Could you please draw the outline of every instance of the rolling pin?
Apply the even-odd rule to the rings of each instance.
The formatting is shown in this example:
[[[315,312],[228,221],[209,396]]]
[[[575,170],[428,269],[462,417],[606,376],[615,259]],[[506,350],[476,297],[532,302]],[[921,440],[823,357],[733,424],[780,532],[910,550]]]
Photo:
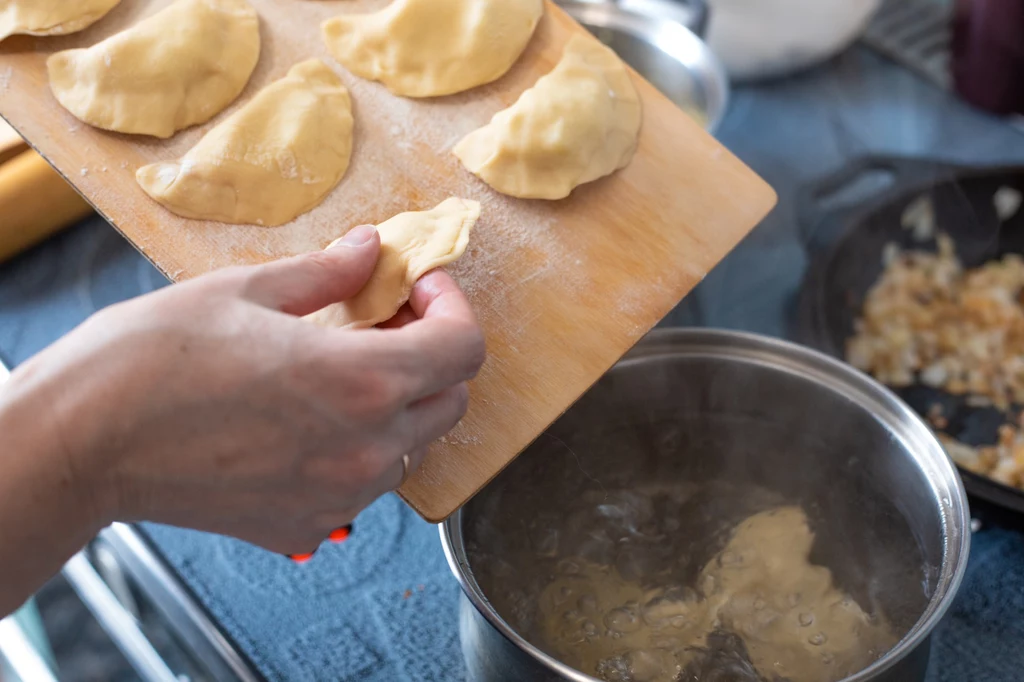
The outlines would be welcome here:
[[[0,263],[7,260],[64,228],[84,218],[92,212],[92,208],[38,153],[29,149],[6,161],[0,161]]]
[[[16,131],[0,119],[0,165],[28,149],[28,146]]]

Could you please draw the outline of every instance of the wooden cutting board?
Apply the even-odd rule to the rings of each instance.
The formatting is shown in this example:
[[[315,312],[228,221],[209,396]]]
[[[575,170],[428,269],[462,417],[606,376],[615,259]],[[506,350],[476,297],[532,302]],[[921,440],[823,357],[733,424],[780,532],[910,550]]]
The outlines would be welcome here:
[[[60,38],[15,37],[0,44],[0,113],[169,279],[181,281],[227,265],[261,262],[322,248],[355,224],[382,221],[399,212],[429,208],[451,195],[480,200],[484,210],[465,258],[449,269],[472,300],[487,335],[489,358],[473,385],[470,412],[457,428],[434,446],[425,464],[399,492],[426,519],[439,523],[499,472],[686,295],[775,205],[774,191],[637,74],[633,75],[645,109],[638,154],[625,170],[577,190],[569,199],[557,202],[516,200],[497,194],[462,168],[449,150],[463,135],[482,125],[554,67],[569,36],[584,30],[551,3],[526,52],[511,72],[494,84],[454,96],[419,102],[391,96],[381,85],[358,79],[330,60],[319,38],[319,22],[338,13],[379,9],[386,0],[250,0],[262,18],[263,53],[251,83],[229,112],[298,61],[321,56],[341,74],[353,97],[356,133],[352,162],[346,178],[319,208],[282,227],[235,226],[177,218],[147,198],[133,179],[139,165],[180,156],[226,114],[166,141],[101,132],[79,122],[59,106],[48,89],[44,60],[52,51],[93,44],[167,5],[169,0],[125,0],[109,16],[83,33]]]

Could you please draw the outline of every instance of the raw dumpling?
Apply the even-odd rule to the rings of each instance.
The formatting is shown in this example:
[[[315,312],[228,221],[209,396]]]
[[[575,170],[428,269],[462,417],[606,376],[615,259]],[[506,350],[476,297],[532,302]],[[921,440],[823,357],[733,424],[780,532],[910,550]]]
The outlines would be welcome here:
[[[463,255],[469,243],[470,232],[480,215],[480,204],[475,201],[450,197],[432,210],[399,214],[377,226],[382,245],[380,258],[370,280],[357,296],[345,302],[334,304],[305,318],[324,327],[368,328],[390,319],[406,303],[417,280],[429,271],[455,261]]]
[[[132,27],[89,48],[66,50],[52,55],[47,62],[51,89],[60,103],[80,120],[97,127],[122,133],[143,134],[166,138],[184,128],[207,121],[225,108],[242,92],[254,69],[260,53],[259,19],[254,9],[244,0],[177,0],[172,5]]]
[[[323,36],[332,55],[349,70],[364,78],[381,82],[395,94],[410,97],[429,97],[457,93],[496,80],[508,71],[525,49],[543,12],[543,0],[395,0],[389,6],[373,14],[343,15],[323,23]]]
[[[636,149],[642,118],[641,103],[624,64],[611,50],[590,37],[577,35],[570,40],[558,65],[522,95],[513,106],[496,114],[488,125],[469,134],[455,146],[453,152],[468,169],[501,193],[522,198],[559,199],[568,196],[575,187],[607,175],[628,164]]]
[[[61,35],[81,31],[97,21],[111,11],[122,0],[0,0],[0,41],[13,34],[25,34],[38,36]]]
[[[138,169],[136,178],[146,193],[174,213],[189,218],[275,226],[288,222],[319,204],[344,176],[350,161],[353,125],[350,97],[340,78],[320,60],[312,59],[294,66],[285,77],[267,86],[250,101],[210,131],[178,161],[151,164]]]

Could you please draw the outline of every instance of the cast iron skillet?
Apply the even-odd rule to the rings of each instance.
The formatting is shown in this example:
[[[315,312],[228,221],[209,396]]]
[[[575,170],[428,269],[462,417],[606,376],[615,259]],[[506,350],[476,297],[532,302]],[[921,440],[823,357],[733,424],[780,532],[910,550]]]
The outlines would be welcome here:
[[[857,160],[838,173],[807,189],[800,198],[801,224],[807,245],[809,263],[793,316],[791,334],[798,341],[842,359],[846,339],[850,337],[866,293],[883,271],[882,256],[886,243],[894,242],[905,248],[936,250],[935,241],[919,242],[900,224],[905,207],[927,193],[935,209],[936,231],[949,234],[965,267],[975,267],[1007,253],[1024,253],[1024,208],[1000,226],[993,199],[1000,187],[1013,187],[1024,194],[1024,167],[982,168],[894,157],[871,157]],[[921,385],[893,390],[923,416],[934,402],[940,403],[949,422],[947,433],[971,445],[995,443],[997,429],[1006,416],[994,408],[969,407],[963,398]],[[971,495],[1024,514],[1024,493],[961,468],[965,488]],[[867,188],[843,203],[842,196],[858,186]]]

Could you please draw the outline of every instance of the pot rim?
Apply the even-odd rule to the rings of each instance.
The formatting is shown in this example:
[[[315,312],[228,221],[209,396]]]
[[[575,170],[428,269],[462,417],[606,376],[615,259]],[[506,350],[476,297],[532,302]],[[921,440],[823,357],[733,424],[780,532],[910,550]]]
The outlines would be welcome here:
[[[970,519],[966,494],[958,472],[937,439],[920,417],[887,388],[854,368],[815,350],[776,338],[751,333],[719,329],[656,329],[642,339],[616,366],[638,359],[666,355],[731,357],[773,366],[780,370],[801,374],[835,389],[843,389],[845,395],[863,406],[876,408],[871,411],[889,427],[912,442],[921,455],[915,457],[932,486],[936,507],[942,509],[943,559],[935,590],[922,616],[894,647],[866,668],[839,682],[867,682],[897,664],[925,641],[949,609],[963,581],[971,542]],[[462,532],[462,508],[439,525],[440,539],[448,564],[467,598],[499,633],[542,666],[574,682],[602,682],[596,678],[574,669],[542,651],[519,635],[495,610],[472,575]],[[950,495],[946,498],[935,485],[944,485]],[[932,469],[923,468],[930,461]]]

